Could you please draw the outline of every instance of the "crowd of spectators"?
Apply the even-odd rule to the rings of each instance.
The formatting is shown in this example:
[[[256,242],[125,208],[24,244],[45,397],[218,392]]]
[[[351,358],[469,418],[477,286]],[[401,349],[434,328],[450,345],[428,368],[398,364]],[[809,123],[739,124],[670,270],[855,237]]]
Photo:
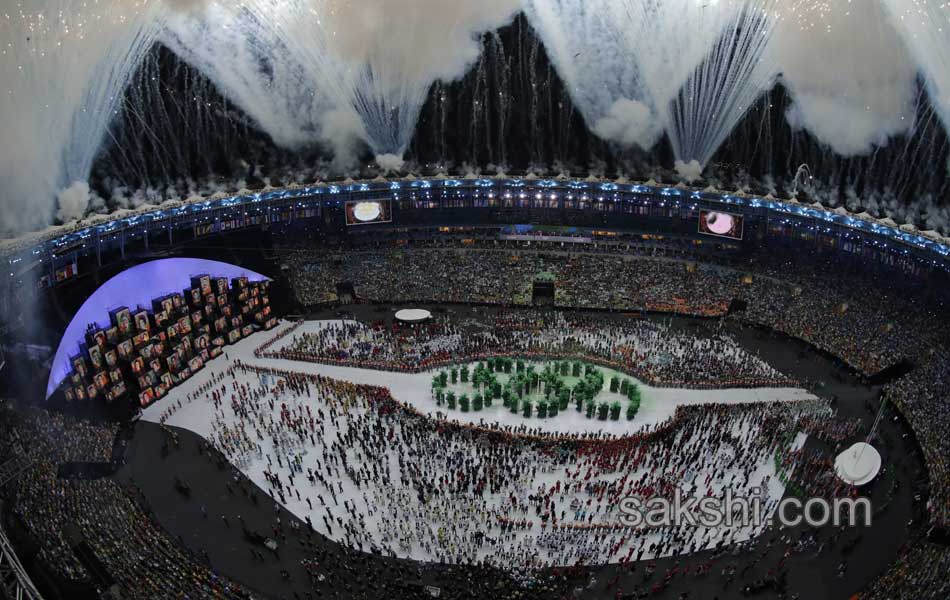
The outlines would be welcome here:
[[[149,600],[157,598],[209,598],[234,599],[251,597],[237,585],[217,575],[164,532],[142,504],[138,493],[111,478],[86,479],[60,477],[59,467],[68,461],[101,462],[110,460],[118,425],[87,421],[46,411],[23,411],[17,424],[19,435],[28,437],[36,462],[5,489],[9,506],[40,544],[39,557],[48,570],[64,581],[99,586],[67,541],[66,529],[75,527],[120,587],[122,597]]]
[[[947,406],[950,401],[950,354],[942,350],[933,355],[908,374],[887,386],[886,397],[897,405],[910,423],[922,448],[929,473],[931,498],[927,507],[934,521],[944,527],[950,527],[950,433],[950,411]]]
[[[862,373],[872,375],[904,359],[915,359],[924,348],[920,343],[930,338],[929,333],[935,331],[935,323],[920,316],[919,309],[906,298],[889,295],[870,287],[845,280],[836,282],[796,281],[790,284],[761,279],[753,281],[740,297],[748,301],[748,310],[738,317],[744,321],[765,326],[806,341],[840,358]]]
[[[524,305],[531,304],[533,282],[540,277],[552,277],[556,280],[555,304],[581,308],[609,308],[619,310],[661,310],[672,302],[683,304],[681,312],[724,314],[732,297],[730,281],[737,273],[705,268],[700,276],[693,276],[684,262],[665,259],[627,260],[618,255],[543,255],[538,253],[503,250],[443,249],[380,250],[334,254],[297,254],[291,276],[300,303],[310,305],[331,302],[338,282],[349,282],[360,300],[394,302],[428,301]]]
[[[950,596],[950,579],[947,575],[950,571],[950,550],[945,546],[933,543],[925,539],[917,539],[903,547],[898,558],[883,575],[875,579],[869,587],[859,595],[861,600],[944,600]]]
[[[539,252],[520,249],[493,250],[489,249],[439,248],[398,248],[332,253],[296,253],[292,259],[291,279],[299,302],[307,306],[336,301],[336,284],[350,283],[358,300],[386,302],[447,302],[531,305],[533,282],[540,277],[554,278],[554,303],[561,307],[639,311],[653,311],[710,316],[725,316],[733,300],[744,301],[748,309],[736,318],[800,338],[836,355],[864,374],[872,374],[905,358],[915,358],[931,339],[938,333],[945,333],[937,314],[924,302],[894,291],[883,291],[859,277],[828,276],[812,272],[807,263],[753,264],[744,269],[673,259],[598,253]]]
[[[488,251],[472,253],[461,250],[423,250],[401,251],[397,249],[383,252],[357,252],[342,254],[297,254],[292,261],[291,279],[301,304],[310,305],[328,302],[335,293],[337,282],[351,283],[356,296],[361,299],[397,302],[427,299],[448,302],[507,304],[530,304],[533,277],[538,271],[538,262],[530,257]]]

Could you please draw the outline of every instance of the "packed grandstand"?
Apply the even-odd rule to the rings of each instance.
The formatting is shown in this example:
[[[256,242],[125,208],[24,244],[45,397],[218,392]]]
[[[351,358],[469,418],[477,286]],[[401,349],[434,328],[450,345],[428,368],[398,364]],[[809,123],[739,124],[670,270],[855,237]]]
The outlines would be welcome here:
[[[950,505],[950,368],[943,265],[903,258],[876,261],[802,236],[721,241],[690,234],[587,227],[516,234],[491,223],[467,230],[468,213],[441,229],[395,213],[394,222],[360,233],[332,221],[306,218],[263,230],[252,227],[211,240],[199,234],[163,246],[163,253],[228,259],[272,278],[255,304],[241,290],[259,287],[236,279],[206,292],[196,271],[165,292],[182,292],[181,306],[156,304],[105,316],[117,328],[129,317],[133,353],[147,347],[155,367],[116,357],[120,374],[100,388],[116,394],[78,397],[73,389],[97,390],[97,328],[67,353],[91,371],[77,378],[75,362],[50,398],[39,398],[51,364],[22,355],[15,365],[31,375],[17,379],[5,370],[4,445],[3,529],[44,597],[217,598],[570,598],[832,597],[942,599],[948,596]],[[870,497],[876,522],[870,528],[673,527],[645,530],[618,524],[615,504],[626,494],[670,496],[677,487],[702,496],[764,488],[769,511],[785,496]],[[77,270],[38,294],[52,348],[83,299],[107,279],[158,254],[147,246],[109,262],[79,254]],[[885,455],[885,470],[866,490],[844,485],[835,475],[834,456],[867,434]],[[421,324],[400,324],[391,317],[395,306],[427,306],[435,316]],[[629,419],[612,417],[611,406],[634,402],[621,386],[643,395]],[[104,356],[125,341],[122,331],[100,345]]]

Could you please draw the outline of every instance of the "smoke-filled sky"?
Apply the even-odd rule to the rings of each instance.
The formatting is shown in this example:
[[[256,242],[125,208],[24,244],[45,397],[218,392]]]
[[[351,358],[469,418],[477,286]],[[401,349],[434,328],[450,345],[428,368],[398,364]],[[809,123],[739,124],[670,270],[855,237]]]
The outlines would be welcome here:
[[[457,79],[479,57],[481,34],[504,25],[519,10],[519,0],[491,0],[474,3],[437,0],[367,0],[359,2],[336,0],[250,0],[236,7],[211,2],[206,8],[188,11],[171,19],[164,38],[168,45],[211,77],[280,144],[293,147],[322,141],[332,146],[341,166],[354,166],[357,140],[367,144],[388,165],[398,168],[413,131],[418,113],[433,82]]]
[[[777,27],[774,46],[783,81],[792,93],[796,106],[786,115],[792,124],[806,129],[837,153],[843,155],[866,154],[876,145],[886,145],[890,137],[910,130],[914,126],[916,87],[916,67],[880,3],[863,0],[858,2],[841,1],[816,3],[812,1],[796,3]]]
[[[650,149],[666,136],[682,178],[696,179],[731,131],[776,83],[782,83],[793,101],[784,116],[792,127],[810,135],[835,156],[865,156],[918,134],[921,118],[919,82],[923,82],[935,112],[950,125],[950,7],[941,0],[325,0],[88,0],[24,0],[0,20],[5,47],[0,52],[0,74],[7,90],[0,99],[5,144],[0,154],[3,230],[13,233],[79,217],[100,201],[88,182],[92,162],[108,139],[109,124],[120,111],[138,108],[120,105],[124,87],[155,39],[210,78],[222,93],[278,145],[294,151],[319,147],[331,156],[338,173],[372,160],[383,170],[398,171],[433,83],[461,79],[479,59],[484,35],[508,24],[520,11],[526,15],[590,131],[617,149]]]
[[[129,1],[95,0],[81,4],[68,0],[23,0],[15,6],[5,6],[0,18],[0,86],[0,119],[3,142],[0,146],[0,177],[2,224],[0,230],[17,231],[41,228],[51,221],[57,193],[77,185],[64,199],[62,217],[68,219],[83,214],[77,207],[76,192],[81,190],[116,111],[129,75],[154,40],[158,0]]]

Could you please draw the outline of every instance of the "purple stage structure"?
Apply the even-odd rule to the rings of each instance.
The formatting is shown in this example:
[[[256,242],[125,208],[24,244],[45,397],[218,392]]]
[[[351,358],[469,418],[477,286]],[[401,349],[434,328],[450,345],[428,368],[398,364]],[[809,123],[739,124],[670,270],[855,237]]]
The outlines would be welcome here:
[[[188,258],[173,258],[152,261],[132,267],[111,278],[94,292],[81,306],[67,328],[56,351],[47,385],[46,398],[50,397],[72,369],[70,357],[79,353],[89,324],[93,323],[102,328],[110,327],[110,311],[127,305],[134,313],[137,306],[150,308],[154,299],[173,293],[179,293],[190,287],[190,277],[200,275],[210,275],[212,279],[221,277],[228,278],[245,277],[251,282],[269,280],[266,276],[238,266],[218,261]]]

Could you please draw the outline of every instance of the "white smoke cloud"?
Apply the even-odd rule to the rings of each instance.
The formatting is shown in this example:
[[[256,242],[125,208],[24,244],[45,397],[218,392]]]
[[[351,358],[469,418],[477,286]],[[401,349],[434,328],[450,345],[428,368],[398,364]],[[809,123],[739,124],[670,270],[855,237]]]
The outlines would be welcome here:
[[[687,183],[695,181],[701,178],[703,169],[703,165],[697,160],[694,159],[688,162],[678,161],[675,162],[675,169],[679,177]]]
[[[842,155],[862,154],[887,143],[890,137],[906,132],[913,127],[916,69],[896,32],[885,16],[879,2],[839,0],[819,3],[797,0],[786,5],[788,11],[777,27],[774,36],[774,50],[781,69],[784,84],[789,88],[795,104],[786,114],[792,127],[806,129],[820,141]]]
[[[215,83],[223,94],[242,109],[277,145],[292,149],[298,149],[318,141],[322,115],[333,108],[329,100],[320,92],[317,82],[308,79],[306,67],[285,48],[273,28],[256,24],[251,15],[232,6],[212,3],[203,10],[169,15],[160,38],[162,42],[182,59],[200,70]],[[306,31],[299,31],[298,35],[306,35]]]
[[[0,58],[0,119],[3,141],[0,145],[0,231],[17,233],[46,226],[62,207],[71,215],[78,188],[66,194],[66,204],[56,204],[59,191],[89,178],[91,167],[120,104],[126,82],[153,41],[157,28],[158,2],[128,2],[113,0],[85,3],[68,0],[25,0],[3,3],[8,12],[0,16],[0,40],[4,41]]]
[[[766,174],[761,178],[759,182],[761,186],[765,188],[767,194],[774,196],[778,195],[778,189],[777,184],[774,178],[771,174]]]
[[[358,150],[350,138],[355,131],[375,154],[403,154],[408,144],[430,85],[436,80],[453,80],[463,75],[481,51],[480,34],[509,22],[519,8],[520,0],[484,0],[477,2],[434,0],[247,0],[239,5],[211,5],[199,14],[171,15],[164,42],[178,54],[204,72],[280,145],[293,148],[329,139],[341,165],[352,165]]]
[[[57,219],[64,223],[82,218],[86,213],[89,207],[91,197],[90,188],[87,182],[83,181],[77,181],[67,188],[60,191],[57,195],[58,206]]]
[[[214,1],[212,0],[162,0],[163,4],[171,10],[178,13],[195,13],[205,9]]]
[[[376,164],[385,172],[397,172],[403,169],[405,162],[401,155],[389,154],[382,154],[375,157]]]
[[[475,2],[436,0],[363,0],[356,2],[345,0],[310,0],[307,4],[318,10],[326,21],[326,28],[334,33],[332,45],[342,59],[360,64],[371,64],[385,67],[379,74],[387,87],[398,88],[404,80],[417,81],[427,85],[436,80],[450,81],[462,75],[477,58],[481,50],[480,33],[498,28],[510,21],[521,5],[520,0],[482,0]]]
[[[681,160],[706,162],[761,92],[771,86],[774,68],[763,56],[772,31],[773,19],[769,19],[777,0],[706,1],[690,0],[525,0],[525,14],[544,42],[549,57],[567,86],[574,103],[597,136],[626,145],[650,149],[664,130],[669,132],[675,155]]]
[[[355,169],[358,165],[361,148],[366,146],[361,140],[365,140],[366,136],[363,124],[353,111],[345,109],[330,109],[319,116],[320,139],[332,149],[333,155],[332,168],[338,172],[347,173]]]
[[[129,196],[130,190],[125,186],[118,185],[112,188],[111,193],[111,206],[114,208],[128,208],[132,205]]]
[[[895,25],[926,76],[931,100],[946,127],[950,132],[950,3],[939,0],[883,0],[883,4]]]
[[[609,109],[606,115],[599,119],[593,124],[592,131],[601,138],[616,142],[627,147],[635,145],[644,148],[652,147],[663,132],[659,119],[653,113],[649,106],[639,101],[626,98],[618,98]]]

